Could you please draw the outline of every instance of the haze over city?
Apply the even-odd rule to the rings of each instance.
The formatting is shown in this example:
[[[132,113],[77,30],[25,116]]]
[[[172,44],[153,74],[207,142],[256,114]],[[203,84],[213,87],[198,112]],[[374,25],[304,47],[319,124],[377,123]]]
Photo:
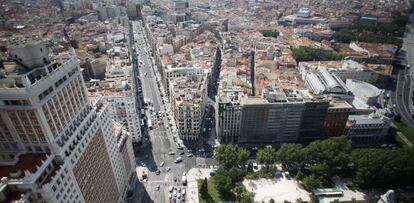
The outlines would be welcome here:
[[[11,203],[219,203],[226,202],[249,203],[302,203],[414,203],[414,193],[414,13],[412,0],[107,0],[0,0],[0,202]]]

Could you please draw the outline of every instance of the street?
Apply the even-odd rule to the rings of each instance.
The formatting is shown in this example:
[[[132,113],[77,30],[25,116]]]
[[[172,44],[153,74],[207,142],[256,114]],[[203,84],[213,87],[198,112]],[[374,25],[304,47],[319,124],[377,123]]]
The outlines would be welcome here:
[[[175,131],[173,124],[172,126],[169,121],[173,121],[172,114],[165,98],[161,97],[160,88],[157,83],[157,74],[155,71],[154,66],[150,52],[150,46],[147,41],[144,32],[141,21],[133,21],[133,27],[135,42],[135,48],[138,56],[136,60],[139,65],[139,75],[142,86],[142,91],[145,104],[145,111],[146,125],[142,129],[147,129],[149,139],[149,143],[144,143],[143,148],[140,149],[136,158],[138,177],[141,181],[143,170],[148,176],[146,181],[142,181],[149,195],[152,202],[168,202],[168,186],[174,186],[183,188],[181,181],[183,173],[196,166],[196,157],[187,157],[188,153],[187,149],[178,150],[179,139],[172,136]],[[174,159],[181,156],[183,160],[181,163],[174,163]],[[133,193],[138,193],[143,192],[137,188]],[[137,202],[138,200],[134,198],[128,202]],[[160,174],[156,175],[156,170],[160,170]],[[174,156],[169,154],[170,151],[174,152]],[[179,155],[180,151],[185,153],[183,155]],[[166,171],[167,166],[172,170]],[[162,161],[165,165],[160,167]],[[177,203],[182,200],[177,198]],[[159,190],[155,188],[159,185]]]
[[[414,15],[412,14],[409,19],[407,26],[407,30],[405,34],[403,45],[398,56],[401,57],[402,63],[406,68],[402,69],[398,72],[397,83],[395,94],[390,95],[392,99],[397,111],[400,115],[405,124],[414,130],[414,120],[411,115],[413,110],[412,100],[410,99],[413,95],[411,90],[414,83],[412,80],[414,80],[414,70],[411,68],[414,64]]]

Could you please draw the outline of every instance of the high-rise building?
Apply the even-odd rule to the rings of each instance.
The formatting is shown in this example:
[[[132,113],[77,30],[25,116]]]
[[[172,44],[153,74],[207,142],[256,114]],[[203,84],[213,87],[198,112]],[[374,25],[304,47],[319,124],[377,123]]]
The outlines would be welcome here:
[[[68,57],[53,57],[42,65],[36,64],[21,66],[17,64],[10,64],[2,70],[3,74],[0,80],[0,178],[0,201],[21,200],[25,202],[122,202],[125,197],[130,183],[134,178],[134,160],[131,139],[126,131],[112,120],[110,109],[102,101],[100,97],[89,97],[84,82],[76,56],[72,55]],[[45,51],[40,49],[26,49],[26,56],[32,55],[37,56],[39,51]]]

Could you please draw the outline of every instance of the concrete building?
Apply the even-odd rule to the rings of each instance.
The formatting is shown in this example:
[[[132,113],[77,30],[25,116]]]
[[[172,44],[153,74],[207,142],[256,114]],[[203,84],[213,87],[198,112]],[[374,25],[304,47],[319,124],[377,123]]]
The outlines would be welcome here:
[[[320,95],[324,95],[334,99],[338,99],[345,100],[351,103],[354,98],[352,94],[341,79],[334,74],[330,73],[327,69],[323,68],[322,69],[316,70],[306,71],[302,72],[302,78],[305,82],[305,85],[315,94]]]
[[[241,108],[240,103],[242,98],[247,96],[242,86],[236,84],[239,79],[235,78],[233,82],[231,78],[223,78],[219,86],[218,94],[216,97],[215,107],[216,135],[218,135],[219,141],[221,143],[237,143],[240,132]]]
[[[220,89],[219,97],[216,101],[216,128],[217,136],[221,142],[228,143],[237,143],[242,145],[251,146],[270,144],[277,144],[291,142],[306,142],[321,138],[321,134],[329,104],[328,102],[314,97],[306,90],[283,90],[276,88],[265,88],[261,96],[248,96],[243,93],[239,86],[226,89]]]
[[[179,66],[167,65],[166,68],[165,72],[166,77],[166,81],[164,81],[164,82],[166,89],[170,89],[170,83],[176,79],[176,78],[189,76],[196,75],[207,75],[207,70],[200,68],[202,67],[191,66],[193,65],[183,66]],[[169,94],[169,93],[170,92],[166,93]]]
[[[126,133],[116,131],[112,121],[110,110],[102,101],[100,97],[89,98],[81,73],[77,58],[73,55],[66,58],[55,58],[46,66],[30,66],[29,69],[16,66],[14,70],[8,70],[4,77],[0,79],[0,177],[2,177],[0,184],[0,201],[11,202],[15,201],[32,202],[123,202],[130,184],[134,178],[134,158],[131,139]]]
[[[180,77],[173,80],[170,87],[172,105],[175,118],[176,125],[179,133],[179,137],[183,140],[197,140],[200,134],[202,126],[202,121],[204,114],[205,108],[205,104],[207,97],[207,90],[206,75],[191,75],[193,76]]]
[[[368,105],[373,106],[377,104],[379,100],[379,98],[381,94],[381,90],[376,87],[375,86],[365,82],[356,80],[348,79],[346,81],[346,85],[348,88],[355,96]]]
[[[36,66],[42,66],[49,63],[48,49],[46,45],[46,42],[42,41],[34,41],[29,43],[31,44],[28,46],[24,43],[17,42],[11,45],[9,50],[11,58],[18,63],[23,66],[28,68]]]
[[[301,8],[296,14],[283,17],[282,22],[282,24],[290,25],[294,26],[298,25],[317,24],[327,24],[328,22],[326,18],[311,16],[311,11],[307,8]]]
[[[85,63],[85,69],[89,77],[89,78],[96,79],[103,79],[105,76],[105,72],[107,65],[108,67],[108,62],[106,58],[102,57],[101,58],[93,59],[87,59]]]
[[[345,81],[348,79],[352,79],[361,81],[373,84],[379,87],[383,87],[387,85],[390,75],[392,75],[392,66],[383,64],[366,64],[357,62],[349,58],[341,61],[331,61],[299,62],[299,70],[302,74],[307,71],[313,70],[313,71],[325,68],[331,73],[335,74],[338,77],[343,81]]]
[[[353,145],[357,147],[372,147],[379,146],[385,142],[389,131],[390,125],[390,119],[386,117],[374,113],[367,115],[350,115],[347,123],[345,132],[345,136],[351,140]]]
[[[330,101],[328,110],[327,111],[323,129],[322,133],[324,138],[343,135],[344,131],[344,129],[348,120],[348,117],[352,109],[352,106],[345,101]]]
[[[242,113],[240,125],[240,130],[239,143],[248,145],[263,144],[276,144],[288,142],[306,142],[316,139],[320,136],[329,102],[319,100],[314,98],[305,90],[290,90],[268,89],[263,92],[262,97],[250,97],[242,101]]]

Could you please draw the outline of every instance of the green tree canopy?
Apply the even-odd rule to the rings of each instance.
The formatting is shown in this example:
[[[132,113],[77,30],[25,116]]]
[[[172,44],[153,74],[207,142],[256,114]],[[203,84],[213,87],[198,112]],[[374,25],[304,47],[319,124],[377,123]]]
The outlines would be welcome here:
[[[303,163],[304,159],[303,149],[301,145],[297,144],[283,144],[277,152],[277,158],[286,166],[295,170],[299,169]]]
[[[216,158],[220,166],[224,167],[224,169],[229,169],[233,167],[244,167],[247,161],[250,154],[246,149],[230,144],[224,144],[219,147],[217,151]]]
[[[277,38],[279,35],[280,34],[278,30],[263,30],[265,31],[261,31],[261,32],[264,37],[270,37]]]
[[[361,149],[359,150],[354,150],[352,153],[351,159],[354,164],[355,180],[358,185],[362,187],[400,187],[414,182],[414,152],[411,150],[400,149],[396,150],[376,149]]]
[[[293,55],[293,56],[297,62],[304,61],[314,61],[312,60],[321,61],[339,60],[343,59],[343,56],[339,54],[334,51],[318,49],[316,49],[308,47],[298,47],[292,49]]]
[[[313,174],[309,176],[307,176],[303,179],[303,183],[304,187],[308,190],[313,190],[318,188],[321,187],[321,181]]]
[[[330,139],[322,140],[315,141],[309,144],[305,149],[306,158],[309,164],[316,163],[326,163],[333,171],[337,167],[346,167],[349,163],[349,158],[352,148],[351,141],[350,141],[344,137],[335,137]]]
[[[264,164],[267,166],[273,164],[277,161],[277,154],[275,149],[271,147],[266,147],[268,148],[260,149],[258,150],[257,155],[257,160],[260,164]]]

